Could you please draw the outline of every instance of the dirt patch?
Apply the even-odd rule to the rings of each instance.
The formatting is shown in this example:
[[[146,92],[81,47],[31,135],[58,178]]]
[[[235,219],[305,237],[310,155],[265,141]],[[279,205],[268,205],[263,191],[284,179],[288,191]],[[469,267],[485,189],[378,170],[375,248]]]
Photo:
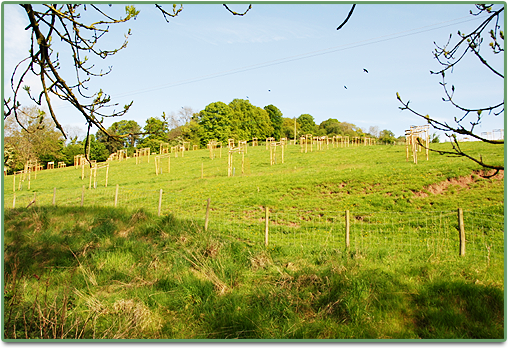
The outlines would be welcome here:
[[[420,197],[427,197],[430,195],[428,193],[435,195],[445,193],[447,189],[451,186],[458,186],[462,188],[468,189],[470,185],[485,177],[490,176],[494,173],[492,172],[478,171],[474,171],[471,175],[467,176],[463,176],[456,178],[450,178],[446,180],[436,184],[430,185],[426,187],[426,191],[414,192],[415,196]],[[504,179],[504,171],[499,171],[499,173],[490,178],[496,180],[500,180]]]

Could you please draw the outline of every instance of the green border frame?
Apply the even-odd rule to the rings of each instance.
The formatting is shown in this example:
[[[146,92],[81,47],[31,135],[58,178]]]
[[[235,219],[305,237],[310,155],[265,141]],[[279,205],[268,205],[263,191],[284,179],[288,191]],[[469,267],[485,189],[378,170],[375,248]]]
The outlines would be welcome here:
[[[0,340],[0,348],[75,348],[79,346],[94,348],[109,348],[113,347],[124,348],[244,348],[258,347],[259,348],[354,348],[358,349],[375,348],[448,348],[506,348],[508,339],[507,326],[507,293],[505,288],[504,295],[504,339],[439,340],[389,339],[261,339],[254,340],[246,339],[217,339],[213,340],[205,339],[139,339],[105,340],[80,339],[42,340],[4,339],[4,322],[3,311],[0,320],[2,331],[2,336]],[[447,0],[443,2],[435,0],[413,2],[400,0],[376,1],[358,1],[356,4],[474,4],[478,1]],[[2,260],[0,277],[3,290],[4,284],[4,266],[3,262],[4,246],[4,200],[2,196],[1,201],[1,242]],[[3,4],[15,4],[19,2],[9,1],[1,1],[0,6],[1,42],[4,38],[4,13]],[[275,2],[259,1],[252,2],[252,4],[309,4],[309,1],[298,1],[280,0]],[[336,0],[320,0],[315,4],[351,4],[351,2]],[[504,212],[505,244],[507,240],[507,223],[508,210],[505,203]],[[207,0],[200,1],[188,1],[187,4],[220,4],[215,1]],[[506,34],[508,14],[506,1],[495,0],[494,4],[505,2],[505,26],[504,30]],[[0,138],[2,142],[0,149],[3,156],[4,148],[4,134],[3,123],[0,132]],[[504,282],[506,288],[507,272],[507,251],[505,246],[505,262]],[[4,98],[3,80],[5,74],[3,64],[1,70],[2,86],[1,91]],[[508,125],[508,115],[505,109],[504,129],[506,133]],[[505,167],[508,156],[508,150],[505,143],[504,150]],[[129,2],[107,1],[98,1],[103,3],[124,4]],[[137,4],[151,4],[152,2],[141,0],[133,3]],[[2,172],[0,187],[4,190],[4,176]],[[507,195],[507,182],[505,177],[504,199]],[[227,2],[233,4],[245,4],[245,1]],[[2,45],[1,58],[3,63],[4,51]],[[0,304],[3,309],[4,299],[2,295]],[[504,96],[505,103],[508,96],[505,89]],[[42,1],[29,1],[29,3],[42,3]],[[505,74],[508,65],[505,59]],[[4,162],[3,158],[1,164],[3,172]],[[3,122],[4,114],[2,109],[1,115]],[[505,76],[505,88],[508,82]]]

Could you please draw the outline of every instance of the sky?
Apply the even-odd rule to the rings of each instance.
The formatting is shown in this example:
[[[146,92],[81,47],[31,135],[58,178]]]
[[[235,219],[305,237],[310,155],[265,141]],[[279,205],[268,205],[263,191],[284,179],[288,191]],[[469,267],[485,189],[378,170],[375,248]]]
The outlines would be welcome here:
[[[104,124],[107,128],[117,119],[135,120],[143,127],[148,118],[176,112],[183,107],[190,107],[197,113],[213,102],[221,101],[227,104],[236,98],[247,99],[254,105],[261,107],[272,104],[281,110],[284,117],[293,118],[305,113],[312,115],[317,124],[330,118],[352,123],[366,131],[372,126],[392,131],[398,137],[412,125],[424,125],[425,121],[409,112],[400,110],[396,92],[416,110],[433,118],[450,122],[463,115],[441,99],[444,95],[440,76],[429,74],[442,68],[433,56],[434,44],[444,45],[452,33],[452,41],[457,38],[457,30],[465,33],[479,25],[483,19],[469,14],[473,4],[358,4],[351,18],[341,30],[336,29],[343,21],[351,8],[350,4],[255,4],[245,16],[233,16],[220,4],[184,4],[182,13],[167,22],[153,4],[135,4],[141,14],[126,24],[114,25],[99,43],[101,48],[110,49],[120,46],[130,27],[131,33],[127,47],[113,56],[95,62],[97,68],[105,70],[112,66],[111,73],[89,83],[91,94],[100,88],[121,106],[133,101],[131,109],[121,118],[105,120]],[[468,55],[446,79],[449,85],[455,85],[455,100],[468,107],[489,106],[504,100],[504,80],[490,73],[477,59]],[[4,96],[10,97],[10,79],[13,68],[25,55],[30,45],[26,16],[19,5],[3,4]],[[55,111],[62,125],[84,136],[86,129],[84,118],[73,108],[61,102],[54,102]],[[477,133],[504,128],[504,116],[485,115]],[[69,60],[70,54],[55,41],[55,49],[61,51],[62,73],[72,81],[73,73]],[[104,10],[114,15],[124,15],[124,5],[116,4],[111,7],[103,5]],[[503,71],[504,57],[488,56],[492,64]],[[248,4],[231,4],[232,11],[243,12]],[[34,87],[38,84],[30,77],[26,83]]]

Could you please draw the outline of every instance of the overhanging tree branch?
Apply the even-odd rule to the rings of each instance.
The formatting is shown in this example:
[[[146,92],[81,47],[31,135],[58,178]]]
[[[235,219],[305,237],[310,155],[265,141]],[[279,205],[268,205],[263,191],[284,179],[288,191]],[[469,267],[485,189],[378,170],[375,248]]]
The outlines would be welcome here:
[[[456,90],[454,85],[449,88],[445,80],[447,71],[453,72],[453,68],[460,63],[467,54],[471,52],[478,58],[481,64],[497,77],[504,79],[504,71],[498,70],[486,60],[484,55],[480,54],[485,32],[489,33],[492,40],[489,44],[493,54],[504,53],[504,34],[499,25],[499,20],[505,11],[503,6],[493,10],[494,5],[478,4],[476,13],[470,12],[474,17],[487,12],[488,17],[470,33],[464,34],[458,31],[460,39],[449,49],[452,38],[451,34],[444,46],[435,45],[434,57],[443,68],[438,71],[431,71],[431,74],[441,74],[442,80],[439,84],[443,87],[445,95],[442,100],[451,104],[457,109],[464,113],[460,118],[454,117],[453,124],[437,120],[413,110],[409,105],[409,101],[403,102],[398,92],[396,95],[397,99],[402,105],[400,109],[409,111],[415,115],[426,120],[434,128],[444,132],[451,142],[453,151],[428,149],[440,153],[468,158],[485,168],[490,168],[496,170],[496,174],[504,169],[504,165],[495,165],[485,162],[482,157],[478,158],[472,156],[461,148],[457,135],[465,135],[489,144],[502,145],[504,141],[484,138],[475,132],[475,128],[481,124],[486,112],[499,116],[504,112],[504,101],[480,107],[468,107],[455,101],[453,96]],[[471,120],[466,122],[466,118],[471,114],[477,115]]]

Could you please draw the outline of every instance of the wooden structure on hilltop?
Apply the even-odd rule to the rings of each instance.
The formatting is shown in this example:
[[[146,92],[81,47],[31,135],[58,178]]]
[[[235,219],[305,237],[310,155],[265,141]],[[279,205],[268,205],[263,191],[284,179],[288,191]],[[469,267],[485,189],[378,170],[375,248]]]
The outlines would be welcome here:
[[[424,125],[422,126],[411,126],[409,130],[405,130],[406,144],[406,161],[409,161],[409,148],[411,145],[412,154],[414,163],[417,164],[417,154],[419,150],[421,153],[422,144],[426,151],[426,159],[429,160],[429,125]]]

